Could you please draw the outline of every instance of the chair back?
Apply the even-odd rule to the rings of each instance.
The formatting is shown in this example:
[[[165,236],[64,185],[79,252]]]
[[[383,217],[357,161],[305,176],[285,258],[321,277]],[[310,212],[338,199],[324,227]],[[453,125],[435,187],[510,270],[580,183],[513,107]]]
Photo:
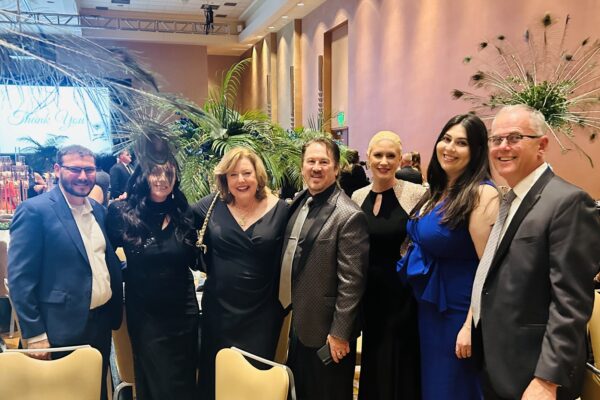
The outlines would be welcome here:
[[[585,373],[584,381],[581,396],[581,400],[595,400],[600,399],[600,293],[595,292],[595,297],[594,306],[591,318],[588,324],[588,328],[591,347],[594,358],[594,365],[588,363],[588,367]]]
[[[594,363],[595,367],[600,369],[600,293],[595,291],[595,298],[593,312],[588,325],[591,347],[594,354]]]
[[[9,303],[11,307],[11,314],[9,332],[9,338],[13,338],[15,335],[15,327],[16,325],[16,330],[20,332],[19,322],[14,305],[10,297],[10,293],[7,278],[3,278],[3,287],[5,288],[6,294],[9,300]],[[20,341],[23,343],[27,342],[21,338]]]
[[[91,347],[77,349],[70,354],[62,358],[50,361],[34,359],[19,351],[8,351],[0,354],[0,399],[35,400],[41,399],[48,400],[99,400],[100,394],[102,371],[102,357],[99,351]]]
[[[7,251],[7,243],[3,241],[0,241],[0,282],[4,282],[5,279],[7,279],[7,264],[8,260]],[[4,284],[0,284],[0,298],[4,298],[8,297],[8,292]]]
[[[125,310],[123,310],[123,320],[119,330],[112,330],[112,335],[116,359],[116,364],[118,373],[121,380],[132,384],[135,382],[135,378],[133,364],[133,357],[131,344],[127,326],[127,320]]]
[[[291,324],[292,315],[293,311],[290,311],[285,317],[282,324],[278,341],[275,355],[274,359],[276,363],[285,364],[287,361],[288,352],[289,344],[289,339]]]
[[[287,367],[234,348],[227,348],[219,351],[216,357],[216,400],[287,400],[290,388],[290,376],[293,383],[293,376]],[[248,362],[244,356],[248,357],[271,366],[271,368],[266,370],[258,369]],[[292,398],[295,399],[295,393],[292,389]]]

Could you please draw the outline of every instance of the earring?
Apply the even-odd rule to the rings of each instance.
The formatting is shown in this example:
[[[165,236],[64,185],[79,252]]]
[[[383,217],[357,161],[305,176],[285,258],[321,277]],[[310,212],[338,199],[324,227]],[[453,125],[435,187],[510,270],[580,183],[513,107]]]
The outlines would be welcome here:
[[[172,192],[171,197],[173,200],[175,196],[174,197],[174,193],[173,194]]]

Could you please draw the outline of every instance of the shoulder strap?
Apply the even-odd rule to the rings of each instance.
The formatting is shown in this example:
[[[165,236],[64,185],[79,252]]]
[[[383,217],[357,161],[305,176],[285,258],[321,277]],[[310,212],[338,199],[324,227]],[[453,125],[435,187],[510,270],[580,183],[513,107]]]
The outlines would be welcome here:
[[[209,207],[201,228],[198,232],[198,239],[196,243],[196,247],[200,248],[203,252],[205,254],[207,250],[207,246],[203,242],[204,237],[210,217],[212,213],[214,206],[220,194],[216,193]]]

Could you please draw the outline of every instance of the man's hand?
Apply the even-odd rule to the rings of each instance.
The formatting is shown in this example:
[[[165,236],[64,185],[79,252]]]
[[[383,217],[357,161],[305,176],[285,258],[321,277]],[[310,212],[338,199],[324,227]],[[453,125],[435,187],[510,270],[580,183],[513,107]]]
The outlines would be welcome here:
[[[331,335],[327,335],[327,342],[328,342],[332,358],[335,363],[339,363],[350,351],[349,342],[345,340],[335,337]]]
[[[36,342],[28,343],[27,349],[47,349],[51,347],[49,341],[46,339],[42,340]],[[48,352],[38,352],[34,353],[27,353],[30,357],[43,360],[49,360],[50,358],[50,353]]]
[[[463,325],[458,334],[455,347],[455,352],[456,356],[460,359],[467,358],[471,357],[471,331],[470,327]]]
[[[557,387],[559,386],[551,382],[546,381],[539,378],[535,377],[530,383],[523,394],[522,400],[556,400],[557,392]]]

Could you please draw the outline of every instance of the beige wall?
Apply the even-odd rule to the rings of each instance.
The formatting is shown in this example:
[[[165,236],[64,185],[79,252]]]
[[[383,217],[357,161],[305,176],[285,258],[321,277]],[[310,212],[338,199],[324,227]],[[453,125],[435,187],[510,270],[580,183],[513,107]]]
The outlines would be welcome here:
[[[346,23],[341,26],[336,28],[332,31],[331,46],[331,119],[331,128],[339,127],[337,116],[339,112],[347,113],[348,109],[348,27]]]
[[[208,89],[209,91],[213,88],[221,85],[223,77],[230,68],[232,66],[240,60],[240,57],[234,56],[224,56],[208,55]]]
[[[121,41],[117,42],[97,41],[104,46],[111,46],[122,47],[132,52],[141,63],[155,76],[161,92],[176,93],[201,105],[206,98],[208,91],[208,75],[207,54],[205,46],[180,45]]]
[[[293,64],[293,45],[294,25],[293,22],[288,24],[281,30],[277,34],[277,88],[278,110],[278,123],[285,129],[291,128],[291,98],[290,75],[290,68]]]
[[[267,108],[267,98],[266,94],[267,90],[267,80],[266,76],[270,73],[270,60],[271,44],[268,37],[260,41],[245,53],[242,58],[251,58],[252,62],[246,69],[244,73],[241,87],[242,97],[242,110],[257,110],[266,112]]]
[[[304,120],[317,113],[317,56],[323,53],[323,34],[346,20],[348,24],[348,109],[346,117],[350,138],[349,145],[360,150],[363,156],[372,133],[385,129],[393,130],[401,135],[406,150],[421,151],[425,167],[428,163],[435,138],[446,121],[455,114],[468,112],[469,104],[451,99],[450,93],[453,88],[468,89],[469,76],[476,70],[462,64],[463,56],[475,54],[478,42],[503,34],[517,42],[521,40],[525,28],[538,22],[546,11],[562,18],[569,13],[572,19],[567,43],[576,43],[586,37],[600,38],[598,19],[600,12],[600,1],[580,0],[573,2],[558,0],[506,0],[501,2],[489,0],[462,0],[450,1],[428,0],[329,0],[302,20],[302,71]],[[557,144],[553,140],[547,158],[559,175],[589,191],[595,198],[600,198],[600,144],[589,145],[586,138],[577,141],[599,164],[594,170],[575,150],[560,156]]]

